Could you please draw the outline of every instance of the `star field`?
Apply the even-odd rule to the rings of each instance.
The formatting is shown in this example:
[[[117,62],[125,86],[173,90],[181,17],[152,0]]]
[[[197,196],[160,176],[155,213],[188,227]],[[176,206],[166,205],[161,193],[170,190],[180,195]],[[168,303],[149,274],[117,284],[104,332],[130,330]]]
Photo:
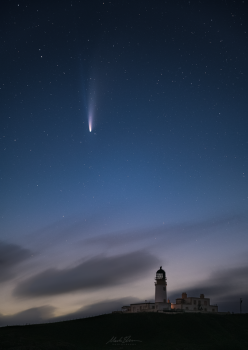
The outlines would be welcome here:
[[[15,315],[24,310],[35,307],[38,314],[45,304],[51,308],[45,319],[70,314],[84,307],[113,299],[114,306],[130,297],[129,302],[154,298],[154,273],[162,264],[168,277],[168,295],[171,300],[183,291],[193,294],[200,290],[218,304],[221,311],[238,311],[238,299],[247,297],[247,223],[248,197],[247,174],[248,159],[247,44],[247,5],[245,1],[120,1],[73,1],[5,2],[1,16],[1,57],[0,108],[1,122],[0,151],[2,163],[0,176],[1,196],[1,227],[0,246],[4,259],[0,280],[4,301],[1,311],[0,323],[4,324],[4,315]],[[91,279],[92,274],[102,283],[98,284]],[[228,271],[234,273],[227,282]],[[111,275],[122,273],[116,280]]]

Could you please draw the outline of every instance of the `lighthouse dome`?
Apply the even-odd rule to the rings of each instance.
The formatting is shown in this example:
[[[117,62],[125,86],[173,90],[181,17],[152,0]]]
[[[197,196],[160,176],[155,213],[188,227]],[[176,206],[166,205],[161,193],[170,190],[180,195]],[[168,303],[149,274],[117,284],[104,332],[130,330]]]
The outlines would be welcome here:
[[[156,279],[163,279],[164,281],[165,277],[165,272],[162,268],[162,266],[160,266],[160,268],[156,273]]]

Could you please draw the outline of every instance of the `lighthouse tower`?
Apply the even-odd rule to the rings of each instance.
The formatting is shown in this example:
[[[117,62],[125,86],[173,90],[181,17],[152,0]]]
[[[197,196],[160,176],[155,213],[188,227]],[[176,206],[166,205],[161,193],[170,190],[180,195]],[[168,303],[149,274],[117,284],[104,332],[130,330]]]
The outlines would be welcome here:
[[[162,265],[159,270],[156,272],[155,285],[155,303],[167,303],[167,285],[165,272],[162,268]]]

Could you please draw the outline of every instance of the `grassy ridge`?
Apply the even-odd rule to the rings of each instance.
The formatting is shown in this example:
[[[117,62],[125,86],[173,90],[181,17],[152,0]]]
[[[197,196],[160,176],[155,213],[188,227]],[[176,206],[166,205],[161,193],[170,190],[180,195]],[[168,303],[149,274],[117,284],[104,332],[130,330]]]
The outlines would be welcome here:
[[[65,350],[74,349],[159,349],[172,349],[176,350],[183,349],[193,349],[197,350],[218,349],[229,350],[248,349],[248,314],[240,315],[183,314],[175,315],[168,315],[153,313],[145,313],[141,314],[111,314],[77,320],[46,324],[23,326],[13,326],[0,328],[0,350],[16,350],[61,349]],[[142,342],[110,343],[106,344],[110,339],[114,337],[118,340],[122,337],[131,336],[130,340],[139,340]]]

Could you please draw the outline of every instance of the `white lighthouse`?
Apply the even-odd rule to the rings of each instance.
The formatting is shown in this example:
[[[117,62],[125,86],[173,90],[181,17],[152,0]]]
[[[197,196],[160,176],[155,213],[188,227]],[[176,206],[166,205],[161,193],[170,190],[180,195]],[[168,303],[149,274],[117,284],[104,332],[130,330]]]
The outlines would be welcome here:
[[[167,285],[165,272],[162,268],[162,265],[159,270],[156,272],[155,285],[155,303],[167,303]]]
[[[163,312],[171,314],[171,313],[186,312],[211,312],[218,313],[218,305],[210,305],[210,298],[204,298],[204,294],[200,294],[200,298],[194,297],[187,297],[187,293],[182,293],[182,298],[177,298],[175,303],[170,303],[170,300],[167,300],[167,287],[166,276],[165,272],[162,268],[160,265],[160,269],[156,272],[155,283],[155,303],[145,300],[145,302],[137,303],[122,307],[122,312],[128,313],[147,312]],[[119,310],[115,312],[120,312]]]

